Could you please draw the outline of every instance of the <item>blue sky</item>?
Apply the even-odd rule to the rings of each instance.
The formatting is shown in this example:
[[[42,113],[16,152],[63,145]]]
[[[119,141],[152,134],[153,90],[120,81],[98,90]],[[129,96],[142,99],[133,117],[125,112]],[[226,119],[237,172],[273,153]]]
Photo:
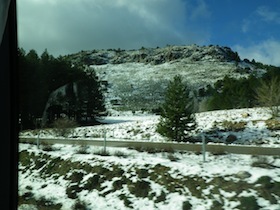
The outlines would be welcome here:
[[[187,45],[191,44],[206,45],[216,45],[227,46],[238,52],[242,58],[254,59],[269,64],[280,66],[280,0],[255,0],[251,1],[247,0],[17,0],[19,46],[26,50],[35,49],[40,55],[46,47],[50,53],[56,56],[73,53],[84,50],[119,48],[124,49],[137,49],[143,47],[162,47],[168,45]]]

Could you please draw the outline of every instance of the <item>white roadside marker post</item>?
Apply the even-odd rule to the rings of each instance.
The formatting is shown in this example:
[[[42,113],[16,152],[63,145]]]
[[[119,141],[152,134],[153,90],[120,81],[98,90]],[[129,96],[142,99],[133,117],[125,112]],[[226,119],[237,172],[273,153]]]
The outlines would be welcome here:
[[[106,131],[105,129],[103,133],[104,139],[104,155],[106,152]]]
[[[36,118],[35,123],[36,129],[38,129],[37,142],[36,140],[37,148],[38,149],[39,149],[40,139],[40,134],[43,126],[42,125],[42,119],[40,118]]]
[[[206,162],[206,148],[205,137],[202,133],[202,150],[203,158],[203,162]]]
[[[37,140],[37,149],[39,149],[39,140],[40,132],[41,130],[38,131]]]

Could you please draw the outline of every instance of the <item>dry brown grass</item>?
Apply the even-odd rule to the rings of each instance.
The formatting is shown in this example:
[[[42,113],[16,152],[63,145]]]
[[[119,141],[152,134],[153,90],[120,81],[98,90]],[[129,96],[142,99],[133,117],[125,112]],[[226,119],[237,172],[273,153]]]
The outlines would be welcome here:
[[[267,128],[267,129],[272,130],[280,130],[280,120],[276,119],[269,119],[265,121]]]
[[[242,121],[238,122],[234,122],[225,120],[226,121],[223,121],[221,125],[228,131],[242,131],[246,128],[247,122]]]

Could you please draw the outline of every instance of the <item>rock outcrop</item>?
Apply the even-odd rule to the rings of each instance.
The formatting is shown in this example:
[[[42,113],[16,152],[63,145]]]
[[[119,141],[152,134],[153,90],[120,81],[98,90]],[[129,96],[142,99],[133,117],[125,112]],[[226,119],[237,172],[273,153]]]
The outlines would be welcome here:
[[[238,54],[227,47],[213,46],[214,45],[201,47],[196,45],[192,45],[188,46],[169,46],[162,48],[142,48],[138,50],[128,50],[114,49],[104,50],[82,51],[78,53],[69,56],[73,62],[81,62],[87,65],[97,65],[112,64],[135,63],[141,63],[157,65],[181,59],[185,59],[190,62],[203,61],[213,61],[211,62],[220,61],[218,62],[225,61],[229,62],[233,61],[238,62],[240,61]]]

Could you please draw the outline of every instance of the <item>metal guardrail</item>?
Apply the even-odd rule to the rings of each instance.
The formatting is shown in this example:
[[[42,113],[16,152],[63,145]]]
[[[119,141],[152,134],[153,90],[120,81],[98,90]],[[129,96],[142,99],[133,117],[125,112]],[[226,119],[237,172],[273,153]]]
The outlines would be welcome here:
[[[146,148],[161,149],[170,150],[168,149],[177,150],[200,152],[202,151],[202,143],[185,143],[163,142],[158,142],[136,141],[120,140],[106,140],[106,147],[117,147]],[[206,144],[206,151],[216,154],[230,153],[237,154],[262,155],[267,155],[280,156],[280,147],[268,147],[245,145],[233,145],[211,144]],[[72,139],[68,138],[62,139],[40,138],[40,143],[53,144],[72,144],[85,145],[100,146],[104,146],[104,141],[102,138],[88,139]],[[37,143],[38,138],[33,137],[19,137],[19,142]]]

